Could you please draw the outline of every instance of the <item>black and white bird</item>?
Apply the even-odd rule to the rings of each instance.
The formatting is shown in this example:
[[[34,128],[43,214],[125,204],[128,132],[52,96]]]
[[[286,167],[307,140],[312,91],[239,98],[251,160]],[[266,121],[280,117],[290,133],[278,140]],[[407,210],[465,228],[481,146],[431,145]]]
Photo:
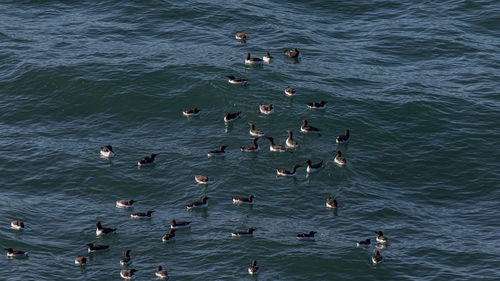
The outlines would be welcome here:
[[[175,234],[176,229],[171,228],[169,232],[169,233],[166,234],[162,236],[162,242],[170,242],[175,240],[176,239]]]
[[[238,32],[235,34],[235,38],[239,40],[241,40],[246,39],[247,35],[246,33],[242,33]]]
[[[188,110],[183,109],[182,112],[184,116],[189,117],[196,116],[200,114],[200,109],[196,108],[192,109],[188,109]]]
[[[177,221],[173,219],[171,220],[170,221],[170,228],[173,229],[189,228],[191,226],[191,222],[189,221]]]
[[[157,269],[157,271],[155,273],[156,277],[160,278],[164,279],[162,278],[167,278],[168,276],[168,275],[167,271],[162,269],[162,266],[158,266]]]
[[[306,133],[319,133],[322,131],[316,127],[308,126],[308,121],[306,120],[302,120],[301,131],[301,132]]]
[[[101,156],[106,157],[113,157],[115,154],[113,150],[111,145],[106,145],[108,146],[101,147],[100,154]]]
[[[326,207],[331,208],[337,208],[338,204],[337,200],[336,199],[331,197],[330,195],[327,199],[326,203]]]
[[[15,221],[11,221],[11,228],[17,230],[23,230],[24,228],[25,227],[23,222],[21,221],[13,220]]]
[[[276,168],[277,174],[279,176],[295,176],[296,174],[296,169],[302,166],[300,165],[294,165],[291,171],[283,169],[280,169]]]
[[[224,122],[231,122],[239,118],[240,117],[241,111],[234,113],[225,113],[224,118]]]
[[[357,242],[357,246],[359,247],[360,246],[369,246],[371,243],[371,239],[367,239],[362,241]]]
[[[149,156],[147,156],[143,158],[138,162],[138,166],[141,166],[153,164],[155,161],[155,157],[159,154],[152,154]]]
[[[28,257],[29,253],[30,252],[24,251],[16,250],[18,251],[16,251],[11,248],[5,248],[5,249],[7,252],[7,257],[11,258],[24,257]]]
[[[245,60],[245,64],[252,65],[261,65],[263,63],[263,59],[257,58],[252,58],[249,52],[248,54],[247,52]]]
[[[140,212],[132,213],[130,216],[130,217],[135,219],[140,218],[151,218],[151,216],[154,211],[150,210],[146,211],[148,212]]]
[[[258,142],[259,138],[254,138],[253,141],[253,145],[248,146],[240,147],[240,150],[244,152],[258,152],[260,149]]]
[[[284,51],[285,55],[291,58],[300,58],[298,59],[302,58],[302,55],[297,48],[295,48],[291,50],[286,50]]]
[[[197,201],[189,204],[187,205],[186,206],[188,210],[193,209],[200,208],[204,208],[208,207],[208,201],[207,201],[209,198],[205,196],[203,197],[202,197],[201,201]]]
[[[299,147],[299,145],[293,138],[293,134],[291,130],[287,130],[288,135],[289,135],[285,143],[287,147],[291,148],[295,148]]]
[[[375,232],[377,235],[376,241],[380,243],[385,243],[387,242],[387,238],[384,236],[382,231],[375,231]]]
[[[345,134],[343,135],[338,136],[336,139],[336,143],[339,144],[345,143],[349,141],[350,136],[350,132],[349,129],[346,129]]]
[[[229,80],[227,81],[231,84],[243,85],[244,86],[248,85],[248,80],[243,78],[236,78],[232,75],[228,76],[227,76]]]
[[[264,58],[262,58],[264,62],[269,63],[273,57],[271,56],[270,56],[269,52],[266,52],[265,56],[262,57]]]
[[[195,175],[195,181],[199,184],[206,184],[210,183],[209,178],[207,176],[199,175]]]
[[[326,103],[328,103],[329,102],[325,101],[321,100],[323,101],[317,102],[306,103],[307,107],[310,109],[322,109],[326,108]]]
[[[86,257],[78,256],[75,260],[75,264],[78,265],[82,266],[86,264],[87,263],[87,259]]]
[[[259,108],[260,113],[267,115],[274,113],[274,109],[273,104],[261,104],[260,103]]]
[[[132,208],[134,203],[138,201],[132,200],[117,200],[116,203],[116,207],[119,208]]]
[[[87,243],[88,252],[90,253],[99,251],[103,251],[109,249],[109,245],[94,245],[93,243],[89,243],[88,245]]]
[[[247,197],[234,197],[232,198],[233,204],[241,205],[242,204],[252,205],[254,204],[254,200],[252,200],[256,197],[254,195],[250,195]]]
[[[373,264],[377,264],[381,262],[383,258],[378,250],[375,250],[374,253],[373,257],[372,255],[372,260]]]
[[[233,232],[230,234],[234,237],[249,237],[253,236],[253,231],[256,229],[252,228],[250,228],[246,231],[237,232]]]
[[[306,172],[309,173],[317,172],[318,171],[323,168],[323,161],[319,162],[320,163],[312,164],[310,159],[306,161],[307,165]]]
[[[286,152],[286,147],[274,144],[274,139],[271,137],[267,137],[270,143],[270,151],[275,152]]]
[[[102,222],[98,221],[96,223],[97,230],[96,228],[96,235],[102,235],[115,233],[117,229],[115,228],[106,228],[102,227],[101,223]]]
[[[250,127],[249,134],[252,136],[257,137],[261,137],[265,135],[265,133],[259,130],[257,130],[255,129],[255,125],[252,123],[248,123]]]
[[[138,270],[134,269],[121,269],[120,271],[120,275],[122,278],[130,280],[131,279],[135,278],[135,277],[134,273]]]
[[[296,90],[293,88],[289,86],[285,89],[285,94],[288,96],[292,96],[296,95]]]
[[[124,254],[124,256],[120,261],[120,265],[125,266],[131,264],[131,259],[130,254],[131,250],[126,250]]]
[[[346,160],[342,155],[340,150],[335,150],[336,154],[335,159],[334,157],[334,162],[340,166],[344,165],[346,164]]]
[[[227,146],[223,145],[217,150],[213,150],[208,152],[208,157],[221,157],[226,155],[225,148],[227,148]]]
[[[318,233],[314,231],[310,231],[309,233],[298,234],[297,237],[298,240],[315,240],[315,234]]]
[[[259,267],[257,266],[257,262],[254,260],[253,260],[251,265],[248,269],[248,273],[252,275],[260,273],[259,272]]]

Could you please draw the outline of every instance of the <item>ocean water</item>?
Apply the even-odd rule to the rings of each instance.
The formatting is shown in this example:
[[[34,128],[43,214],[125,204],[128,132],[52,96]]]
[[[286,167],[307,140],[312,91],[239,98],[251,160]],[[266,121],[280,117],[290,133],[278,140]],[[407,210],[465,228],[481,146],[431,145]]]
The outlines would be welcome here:
[[[0,6],[0,198],[0,247],[31,251],[29,259],[0,258],[0,280],[119,280],[120,260],[129,248],[138,280],[153,280],[157,265],[163,265],[172,280],[500,280],[499,235],[500,125],[500,4],[496,1],[361,1],[1,1]],[[287,130],[292,130],[301,148],[284,153],[269,152],[267,139],[258,140],[263,148],[257,153],[241,153],[239,147],[251,144],[248,121],[283,145]],[[375,237],[374,230],[383,230],[390,242],[380,251],[385,261],[374,266],[370,259],[376,244],[358,249],[356,242]],[[177,241],[164,245],[160,239],[168,230],[170,219],[193,221],[191,229],[177,231]],[[130,220],[130,211],[115,208],[117,199],[136,199],[134,212],[155,210],[150,220]],[[268,50],[274,59],[260,68],[244,66],[245,53],[260,57]],[[208,209],[187,212],[185,205],[207,195],[210,199]],[[118,227],[118,234],[97,238],[94,231],[97,219],[106,227]],[[302,135],[299,130],[303,118],[322,130],[321,135]],[[296,178],[277,178],[275,168],[289,168],[300,163]],[[231,196],[257,196],[253,207],[232,205]],[[322,171],[306,177],[305,160],[327,163]],[[151,153],[159,153],[155,166],[138,169],[136,162]],[[117,155],[110,161],[99,157],[99,148],[111,143]],[[110,244],[110,251],[87,254],[86,243]],[[304,54],[300,62],[285,58],[283,50],[297,48]],[[208,158],[206,152],[227,144],[226,158]],[[223,123],[223,113],[242,111],[242,117],[228,126]],[[274,103],[276,112],[268,117],[258,113],[258,104]],[[313,230],[318,232],[315,242],[297,241],[295,235]],[[339,148],[348,161],[343,168],[333,164],[334,150]],[[227,74],[250,79],[247,87],[227,83]],[[350,128],[351,142],[336,147],[335,137]],[[256,228],[253,238],[232,238],[230,232]],[[324,111],[307,110],[305,102],[329,101]],[[194,174],[208,175],[214,182],[206,187],[195,184]],[[200,117],[186,119],[180,109],[200,107]],[[340,206],[335,211],[324,207],[327,196],[336,196]],[[255,258],[262,271],[252,278],[246,270]],[[27,228],[23,232],[10,229],[10,220],[23,220]],[[73,264],[79,254],[90,258],[84,269]],[[297,89],[297,96],[287,98],[283,91],[288,85]],[[247,41],[234,40],[235,32],[247,32]]]

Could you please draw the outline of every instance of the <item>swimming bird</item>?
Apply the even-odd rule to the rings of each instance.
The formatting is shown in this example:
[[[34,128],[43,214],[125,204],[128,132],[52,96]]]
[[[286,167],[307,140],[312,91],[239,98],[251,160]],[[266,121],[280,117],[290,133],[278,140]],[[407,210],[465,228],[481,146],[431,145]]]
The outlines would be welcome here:
[[[315,240],[315,237],[314,237],[317,232],[313,231],[308,232],[310,233],[297,234],[297,239],[300,240]]]
[[[118,229],[114,228],[103,228],[100,221],[97,221],[96,224],[97,228],[96,233],[96,235],[100,236],[98,235],[111,234],[113,233]]]
[[[349,141],[350,133],[349,129],[346,129],[345,134],[343,135],[338,136],[336,139],[336,143],[341,144],[341,143],[345,143]]]
[[[234,113],[225,113],[224,118],[224,122],[231,122],[239,118],[240,117],[241,111]]]
[[[262,58],[264,62],[269,63],[270,63],[270,62],[273,57],[271,56],[270,56],[269,52],[266,52],[265,56],[262,57],[264,58]]]
[[[75,260],[75,264],[78,265],[82,266],[86,264],[87,263],[87,259],[86,257],[78,256]]]
[[[335,159],[334,157],[334,162],[339,165],[341,166],[345,164],[346,164],[346,160],[345,158],[341,156],[341,151],[339,150],[335,150],[336,154]]]
[[[310,126],[308,126],[308,124],[307,120],[302,120],[303,124],[301,126],[301,132],[306,133],[320,133],[321,131],[320,129]]]
[[[11,221],[11,228],[16,230],[20,230],[24,229],[24,223],[21,221],[13,220],[15,221]]]
[[[87,243],[88,251],[89,253],[94,252],[106,250],[109,248],[109,245],[94,245],[93,243],[89,243],[88,245]]]
[[[115,154],[113,150],[111,145],[108,145],[104,147],[101,147],[100,154],[101,156],[106,157],[113,157]]]
[[[236,84],[245,86],[248,85],[248,80],[243,78],[236,78],[232,75],[228,76],[226,76],[230,79],[227,81],[231,84]]]
[[[295,48],[291,50],[286,50],[284,51],[285,55],[291,58],[301,58],[302,56],[302,55],[297,48]]]
[[[384,236],[382,231],[375,231],[375,232],[377,235],[376,241],[380,243],[385,243],[387,242],[387,238]]]
[[[269,104],[265,105],[266,104],[260,104],[259,107],[260,113],[264,114],[269,115],[273,113],[274,113],[274,111],[273,104]]]
[[[191,222],[189,221],[177,221],[173,219],[171,220],[170,221],[170,228],[173,229],[189,228],[191,224]]]
[[[306,103],[307,107],[310,109],[322,109],[326,108],[326,105],[327,101],[323,101],[323,100],[318,103],[319,102]]]
[[[287,147],[291,148],[295,148],[299,147],[299,144],[294,140],[293,139],[293,134],[291,130],[287,130],[288,135],[289,135],[287,139],[286,138],[286,143],[285,143]]]
[[[240,150],[244,152],[256,152],[260,150],[260,147],[259,147],[257,142],[259,138],[254,138],[253,141],[253,145],[242,147],[240,147]]]
[[[253,236],[253,231],[256,229],[252,228],[250,228],[246,231],[238,232],[233,232],[231,233],[233,237],[248,237]]]
[[[326,207],[331,208],[337,208],[338,204],[336,199],[331,197],[330,195],[327,199],[326,203]]]
[[[312,173],[318,171],[322,168],[323,168],[323,161],[322,161],[319,163],[315,164],[311,164],[311,160],[308,160],[306,161],[307,165],[306,172],[308,173]]]
[[[251,58],[250,53],[247,53],[246,55],[245,64],[252,65],[261,65],[263,62],[263,60],[259,58]]]
[[[162,266],[158,266],[156,271],[155,274],[158,278],[167,278],[168,276],[168,275],[167,271],[162,269]]]
[[[125,265],[129,265],[131,263],[130,252],[132,250],[126,250],[124,254],[126,255],[120,260],[120,265],[125,266]]]
[[[138,202],[134,200],[117,200],[116,203],[116,207],[119,208],[131,208],[133,207],[133,203]]]
[[[257,263],[255,260],[253,260],[251,265],[252,266],[248,268],[248,273],[252,275],[257,274],[258,274],[259,270],[259,266],[258,268]]]
[[[120,272],[120,276],[125,279],[131,279],[135,278],[134,273],[138,270],[134,269],[128,269],[130,270],[125,269],[121,269]]]
[[[296,91],[295,89],[290,87],[289,85],[285,90],[285,94],[288,96],[292,96],[296,95]]]
[[[209,182],[209,178],[207,176],[199,175],[195,175],[195,181],[199,184],[208,184]]]
[[[199,208],[203,208],[208,207],[208,203],[207,199],[209,199],[209,198],[205,196],[203,197],[202,197],[201,201],[197,201],[189,204],[187,205],[186,206],[188,210],[190,209]]]
[[[153,164],[155,160],[155,157],[159,154],[152,154],[149,156],[147,156],[141,159],[138,163],[139,166],[145,166],[143,165]]]
[[[169,233],[166,234],[162,236],[162,242],[170,242],[175,240],[176,239],[175,234],[176,229],[170,229]]]
[[[241,33],[237,32],[235,35],[235,38],[239,40],[247,39],[246,38],[247,34],[245,33]]]
[[[252,194],[248,196],[250,197],[234,197],[232,198],[233,204],[244,204],[253,205],[254,203],[253,199],[256,197]]]
[[[383,258],[378,250],[375,250],[374,253],[373,257],[372,255],[372,260],[373,264],[377,264],[381,262]]]
[[[367,246],[371,244],[371,239],[367,239],[363,241],[359,241],[357,244],[358,248],[360,246]]]
[[[144,213],[145,212],[141,212],[133,213],[130,215],[132,219],[133,218],[151,218],[151,216],[154,211],[150,210],[148,210],[148,211]]]
[[[219,150],[215,150],[211,151],[208,152],[208,157],[218,157],[225,156],[226,152],[225,154],[225,148],[227,148],[228,147],[223,145],[221,146],[220,146]]]
[[[284,146],[276,145],[274,143],[274,139],[271,137],[267,137],[267,138],[270,142],[270,151],[275,152],[286,152],[286,148]]]
[[[301,165],[294,165],[291,171],[289,171],[284,169],[280,169],[276,168],[277,174],[279,176],[295,176],[296,174],[296,169],[299,167],[301,167]]]
[[[184,116],[196,116],[200,114],[200,109],[196,108],[192,109],[184,110],[183,108],[182,112]]]
[[[22,257],[27,257],[29,254],[29,252],[25,251],[15,251],[11,248],[4,248],[7,252],[7,257],[11,258]]]
[[[252,123],[248,123],[250,127],[249,133],[251,136],[260,137],[264,136],[265,135],[264,132],[255,129],[255,125]]]

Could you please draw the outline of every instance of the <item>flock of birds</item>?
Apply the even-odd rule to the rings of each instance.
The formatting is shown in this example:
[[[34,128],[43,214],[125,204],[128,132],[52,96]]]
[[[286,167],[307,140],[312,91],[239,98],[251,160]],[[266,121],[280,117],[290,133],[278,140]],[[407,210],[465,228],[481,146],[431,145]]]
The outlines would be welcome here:
[[[276,145],[272,137],[265,136],[264,132],[255,129],[255,124],[249,123],[250,127],[249,134],[254,137],[252,145],[240,147],[242,152],[256,152],[260,150],[258,140],[262,137],[268,138],[271,152],[285,152],[289,149],[299,148],[299,144],[293,138],[292,130],[287,130],[288,136],[285,142],[285,146]],[[171,219],[169,232],[162,236],[162,241],[167,243],[176,240],[176,230],[191,227],[191,221],[178,221]],[[377,245],[372,258],[373,264],[380,263],[383,259],[378,249],[383,249],[388,241],[382,231],[375,231]],[[246,54],[245,65],[260,65],[265,62],[270,63],[272,57],[268,51],[262,59],[251,57],[250,53]],[[100,221],[96,221],[96,236],[114,234],[117,229],[103,227]],[[289,170],[276,168],[277,176],[290,177],[296,176],[296,169],[302,166],[296,164]],[[308,124],[308,120],[302,120],[301,132],[308,134],[319,134],[321,130]],[[8,258],[17,258],[28,257],[29,252],[5,248]],[[251,194],[247,197],[232,197],[233,204],[254,204],[255,196]],[[209,198],[205,196],[201,200],[186,205],[187,210],[207,207]],[[306,173],[314,173],[323,168],[323,161],[314,164],[308,159]],[[109,249],[109,245],[95,245],[90,242],[87,246],[88,253],[94,253]],[[218,150],[208,151],[208,157],[222,157],[226,155],[227,146],[221,145]],[[110,158],[115,156],[112,145],[108,145],[100,149],[100,155],[105,158]],[[125,279],[134,279],[137,269],[120,269],[120,276]],[[152,165],[155,161],[157,154],[152,154],[138,161],[138,166]],[[133,207],[135,200],[116,200],[116,207],[128,209]],[[262,114],[268,115],[274,113],[273,104],[260,104],[259,109]],[[338,166],[346,165],[346,159],[342,156],[341,151],[337,149],[333,160]],[[314,240],[317,232],[311,231],[307,233],[297,234],[297,240]],[[302,54],[297,48],[283,52],[287,57],[297,59],[302,58]],[[254,228],[250,228],[244,231],[230,233],[234,237],[246,237],[253,236]],[[247,79],[228,76],[228,83],[247,86]],[[347,143],[350,138],[350,132],[348,128],[343,135],[339,135],[336,139],[337,144]],[[225,113],[224,122],[232,122],[240,117],[241,112]],[[120,261],[120,265],[125,267],[131,264],[130,250],[126,250],[123,257]],[[307,103],[307,107],[311,109],[324,109],[328,101],[317,102]],[[131,213],[131,218],[151,218],[153,211]],[[182,110],[183,115],[189,117],[200,115],[200,109],[195,109]],[[326,208],[338,208],[338,201],[330,196],[326,200]],[[155,275],[159,278],[168,278],[168,272],[158,265]],[[15,220],[11,222],[11,228],[17,230],[24,230],[24,222]],[[249,274],[253,275],[259,272],[257,261],[253,260],[248,270]],[[211,181],[207,176],[195,175],[195,181],[200,184],[207,184]],[[87,257],[79,256],[74,261],[75,265],[84,266],[87,262]],[[287,96],[296,96],[296,90],[288,86],[284,91]],[[371,245],[371,238],[357,242],[357,247]],[[247,38],[246,33],[236,33],[236,39],[243,40]]]

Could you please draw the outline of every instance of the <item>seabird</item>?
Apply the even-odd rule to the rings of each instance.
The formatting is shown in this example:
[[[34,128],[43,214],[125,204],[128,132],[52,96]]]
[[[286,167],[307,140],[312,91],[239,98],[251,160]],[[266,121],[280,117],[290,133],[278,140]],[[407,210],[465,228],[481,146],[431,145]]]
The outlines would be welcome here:
[[[109,245],[94,245],[93,243],[89,243],[88,245],[87,243],[88,251],[89,253],[99,251],[107,250],[109,247]]]
[[[335,159],[334,157],[334,162],[339,165],[341,166],[345,164],[346,164],[346,160],[345,158],[341,156],[341,151],[339,150],[335,150],[336,154]]]
[[[241,33],[237,32],[235,36],[236,39],[241,40],[246,39],[246,35],[248,34],[245,33]]]
[[[377,264],[381,262],[383,258],[378,250],[375,250],[374,253],[373,257],[372,255],[372,260],[373,264]]]
[[[265,56],[262,58],[264,62],[269,63],[270,61],[270,60],[274,57],[270,56],[269,52],[266,52]]]
[[[291,50],[286,50],[284,51],[285,55],[291,58],[301,58],[302,56],[302,55],[297,48],[295,48]]]
[[[5,248],[5,249],[7,252],[7,257],[13,258],[18,257],[27,257],[29,254],[29,252],[25,251],[15,251],[11,248]]]
[[[106,157],[113,157],[115,154],[113,150],[111,145],[106,145],[108,146],[102,147],[101,148],[100,152],[101,156]]]
[[[203,197],[202,197],[201,201],[197,201],[189,204],[187,205],[186,206],[189,211],[189,209],[200,208],[204,208],[208,206],[207,198],[208,200],[209,198],[205,196]]]
[[[253,205],[254,203],[253,199],[256,197],[253,195],[249,195],[249,197],[234,197],[232,198],[233,204],[244,204]]]
[[[243,78],[236,78],[232,75],[228,76],[226,76],[230,79],[227,81],[231,84],[237,84],[246,86],[248,84],[248,80]]]
[[[331,208],[337,208],[338,204],[336,199],[331,197],[330,195],[327,199],[326,203],[326,207]]]
[[[284,146],[276,145],[274,143],[274,139],[271,137],[267,137],[267,138],[270,142],[270,151],[275,152],[286,152],[286,148]]]
[[[280,169],[276,168],[277,174],[279,176],[295,176],[296,174],[296,169],[299,167],[301,167],[301,165],[294,165],[291,171],[289,171],[284,169]]]
[[[363,241],[359,241],[357,244],[358,248],[360,246],[367,246],[371,244],[371,239],[367,239]]]
[[[219,150],[215,150],[211,151],[208,152],[208,157],[213,157],[211,156],[216,157],[225,156],[226,152],[225,154],[225,148],[228,147],[223,145],[221,146],[220,146]]]
[[[233,232],[231,233],[233,237],[248,237],[253,236],[253,231],[256,229],[252,228],[250,228],[246,231],[238,232]]]
[[[285,94],[288,96],[292,96],[296,95],[296,91],[295,89],[290,87],[289,85],[285,90]]]
[[[309,109],[324,109],[326,106],[327,101],[323,101],[323,100],[318,103],[319,102],[306,103],[306,104]]]
[[[308,124],[307,120],[302,120],[303,124],[301,126],[301,132],[306,133],[320,133],[321,131],[320,129],[310,126],[308,126]]]
[[[266,104],[260,104],[259,107],[260,113],[264,114],[269,115],[273,113],[274,113],[274,111],[273,104],[269,104],[265,105]]]
[[[175,240],[176,239],[175,236],[175,232],[176,230],[174,229],[170,229],[169,233],[166,234],[162,236],[162,242],[170,242]]]
[[[11,228],[16,230],[20,230],[24,229],[24,223],[22,221],[18,221],[14,220],[15,221],[11,221]]]
[[[170,228],[173,229],[189,228],[191,223],[190,221],[179,221],[179,222],[173,219],[171,220],[170,221]]]
[[[87,258],[86,257],[78,256],[75,260],[75,264],[78,265],[82,266],[86,264],[87,260]]]
[[[141,212],[133,213],[130,215],[132,219],[133,218],[151,218],[151,216],[154,211],[150,210],[148,210],[148,211],[144,213],[145,212]]]
[[[195,181],[199,184],[208,184],[209,182],[209,178],[207,176],[199,175],[195,175]]]
[[[263,62],[263,60],[259,58],[251,58],[250,53],[247,53],[246,55],[245,64],[252,65],[261,65]]]
[[[316,164],[311,164],[311,160],[308,160],[306,161],[307,165],[306,172],[308,173],[312,173],[318,171],[322,168],[323,168],[323,161],[320,162]]]
[[[130,270],[125,269],[121,269],[120,272],[120,276],[125,279],[131,279],[135,278],[134,273],[138,270],[134,269],[128,269]]]
[[[224,116],[224,122],[231,122],[239,118],[241,113],[241,111],[234,113],[225,113]]]
[[[256,152],[260,150],[260,147],[259,147],[257,142],[259,138],[254,138],[253,141],[253,145],[242,147],[240,147],[240,150],[244,152]]]
[[[314,237],[317,232],[313,231],[308,232],[310,233],[297,234],[297,239],[300,240],[315,240],[315,237]]]
[[[156,271],[155,274],[158,278],[167,278],[168,276],[168,275],[167,271],[162,269],[162,266],[158,266]]]
[[[251,136],[260,137],[264,136],[265,135],[264,132],[255,129],[255,125],[252,123],[248,123],[250,127],[249,133]]]
[[[116,207],[119,208],[131,208],[133,207],[133,203],[137,201],[134,200],[117,200],[116,203]]]
[[[183,115],[186,116],[196,116],[200,114],[200,109],[196,108],[193,109],[183,110],[182,111]]]
[[[387,242],[387,238],[384,236],[382,231],[375,231],[375,232],[377,235],[376,241],[380,243],[385,243]]]
[[[124,254],[126,255],[120,260],[120,265],[125,266],[125,265],[129,265],[131,262],[130,254],[130,250],[126,250]]]
[[[341,143],[345,143],[349,141],[350,133],[349,129],[346,129],[345,134],[343,135],[338,136],[336,139],[336,143],[341,144]]]
[[[257,274],[259,271],[259,267],[257,266],[257,262],[254,260],[253,259],[251,267],[248,268],[248,273],[252,275]]]
[[[139,167],[140,166],[146,165],[154,163],[155,159],[155,157],[159,154],[152,154],[149,156],[147,156],[141,159],[138,163]]]
[[[103,228],[100,221],[97,221],[96,224],[97,228],[96,231],[96,235],[100,236],[98,235],[111,234],[113,233],[118,229],[114,228]]]
[[[287,132],[289,136],[286,140],[286,146],[290,148],[295,148],[299,147],[299,144],[294,140],[293,139],[293,134],[291,130],[287,130]]]

